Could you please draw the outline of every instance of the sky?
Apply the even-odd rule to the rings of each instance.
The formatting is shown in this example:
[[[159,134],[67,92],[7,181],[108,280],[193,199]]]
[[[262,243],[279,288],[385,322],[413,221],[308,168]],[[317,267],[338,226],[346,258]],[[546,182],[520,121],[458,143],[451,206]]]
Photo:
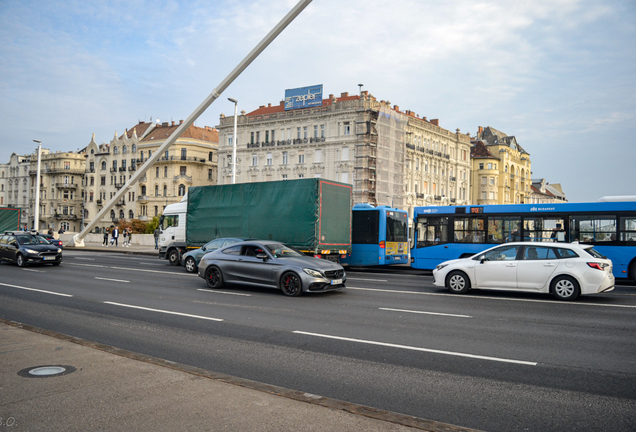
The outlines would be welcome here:
[[[233,105],[227,98],[237,99],[239,110],[250,112],[267,103],[279,104],[286,89],[323,84],[323,95],[358,94],[360,84],[377,98],[431,119],[439,119],[442,128],[475,136],[478,126],[491,126],[512,136],[530,154],[533,179],[544,178],[550,183],[560,183],[570,202],[596,201],[603,196],[636,195],[636,1],[538,0],[531,2],[456,0],[445,1],[409,0],[314,0],[196,121],[197,126],[218,126],[220,114],[233,115]],[[0,0],[0,163],[8,163],[11,153],[30,154],[35,148],[34,138],[51,151],[76,151],[88,145],[94,132],[97,143],[107,142],[142,120],[176,121],[187,118],[294,5],[297,1],[233,0],[160,0],[58,1]]]

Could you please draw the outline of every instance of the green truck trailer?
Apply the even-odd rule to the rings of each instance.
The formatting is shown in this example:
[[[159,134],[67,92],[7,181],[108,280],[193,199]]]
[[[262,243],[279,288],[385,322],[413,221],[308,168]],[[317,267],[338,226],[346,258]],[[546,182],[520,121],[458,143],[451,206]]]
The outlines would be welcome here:
[[[281,241],[308,254],[338,261],[340,257],[351,253],[351,225],[352,185],[321,179],[298,179],[294,180],[197,187],[188,188],[187,200],[167,206],[162,217],[159,257],[168,259],[175,265],[180,262],[181,255],[191,248],[197,248],[216,238],[229,237],[244,237],[256,239]]]
[[[16,208],[5,208],[3,206],[0,210],[0,233],[4,233],[5,231],[9,231],[20,230],[20,222],[21,210]]]

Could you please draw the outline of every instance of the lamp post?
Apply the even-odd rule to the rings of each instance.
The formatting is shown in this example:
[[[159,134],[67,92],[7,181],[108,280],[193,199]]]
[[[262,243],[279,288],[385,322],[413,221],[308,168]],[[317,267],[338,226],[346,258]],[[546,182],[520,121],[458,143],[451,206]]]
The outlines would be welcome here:
[[[234,118],[233,141],[232,164],[232,184],[235,184],[236,180],[236,157],[237,141],[236,143],[237,137],[237,100],[232,98],[228,98],[229,101],[234,103]]]
[[[33,229],[37,231],[39,228],[39,208],[40,186],[40,178],[41,156],[41,140],[32,140],[38,144],[38,157],[36,179],[36,186],[35,209],[34,218]]]

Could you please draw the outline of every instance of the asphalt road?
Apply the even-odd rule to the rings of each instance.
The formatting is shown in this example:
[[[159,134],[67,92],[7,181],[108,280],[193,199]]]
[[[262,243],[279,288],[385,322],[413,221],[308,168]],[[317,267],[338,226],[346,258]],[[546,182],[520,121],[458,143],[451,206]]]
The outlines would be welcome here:
[[[438,421],[489,431],[636,430],[636,287],[623,283],[610,293],[580,298],[577,302],[556,302],[548,295],[475,291],[461,297],[432,286],[432,277],[422,273],[349,271],[346,291],[289,298],[274,290],[243,288],[208,290],[204,280],[152,257],[65,250],[65,262],[59,267],[31,267],[24,269],[5,263],[0,265],[0,317],[148,355],[261,382]]]

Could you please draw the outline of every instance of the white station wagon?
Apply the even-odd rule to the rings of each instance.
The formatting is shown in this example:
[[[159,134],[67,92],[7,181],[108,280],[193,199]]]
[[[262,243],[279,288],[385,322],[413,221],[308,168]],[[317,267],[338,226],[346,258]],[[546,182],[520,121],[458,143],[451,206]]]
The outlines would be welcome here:
[[[600,254],[591,246],[574,243],[513,242],[495,246],[471,257],[442,262],[433,271],[435,286],[446,286],[451,293],[465,293],[470,289],[514,290],[529,292],[550,293],[559,300],[574,300],[580,295],[596,294],[613,290],[615,282],[612,270],[612,262]]]

